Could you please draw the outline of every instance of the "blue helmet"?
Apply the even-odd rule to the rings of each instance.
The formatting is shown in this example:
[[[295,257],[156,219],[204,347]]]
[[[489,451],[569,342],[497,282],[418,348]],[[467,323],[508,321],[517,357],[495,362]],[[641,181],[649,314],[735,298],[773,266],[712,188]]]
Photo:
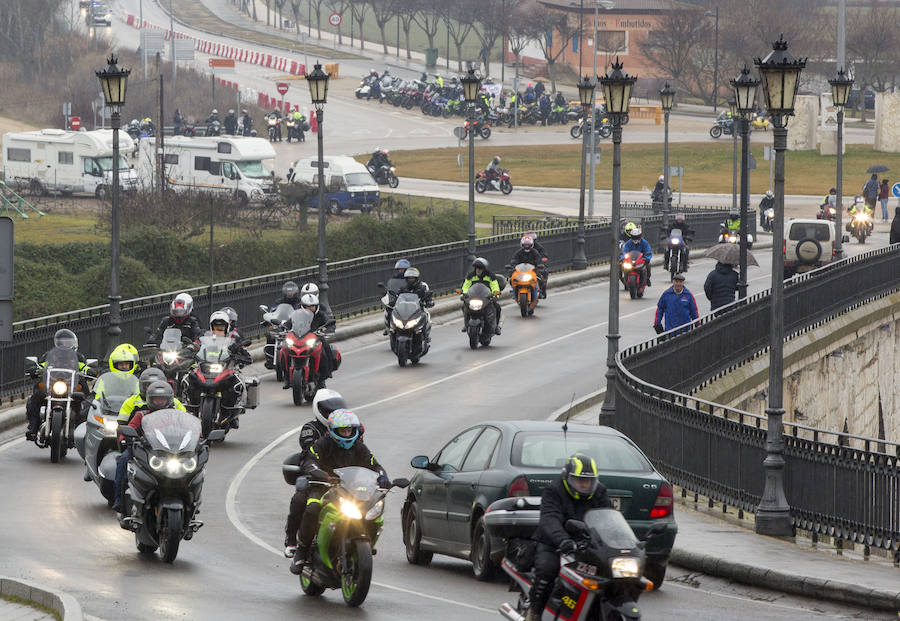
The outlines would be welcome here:
[[[405,270],[411,266],[410,262],[406,259],[400,259],[395,263],[394,270]]]
[[[335,442],[344,449],[348,450],[352,448],[359,436],[360,423],[358,417],[350,410],[341,408],[336,410],[330,414],[328,418],[330,435]]]

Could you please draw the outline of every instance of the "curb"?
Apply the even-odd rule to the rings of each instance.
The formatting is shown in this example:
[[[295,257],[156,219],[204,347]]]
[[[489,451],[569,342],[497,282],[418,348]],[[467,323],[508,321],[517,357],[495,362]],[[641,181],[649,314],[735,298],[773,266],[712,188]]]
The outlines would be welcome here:
[[[0,595],[14,596],[24,600],[45,606],[56,612],[65,621],[83,621],[84,617],[80,605],[74,597],[66,593],[59,591],[27,581],[5,577],[0,577]]]
[[[729,579],[739,583],[755,586],[815,599],[823,599],[862,607],[895,612],[900,610],[900,592],[878,590],[842,582],[802,576],[745,564],[708,555],[682,550],[676,547],[670,555],[670,563],[709,575]]]

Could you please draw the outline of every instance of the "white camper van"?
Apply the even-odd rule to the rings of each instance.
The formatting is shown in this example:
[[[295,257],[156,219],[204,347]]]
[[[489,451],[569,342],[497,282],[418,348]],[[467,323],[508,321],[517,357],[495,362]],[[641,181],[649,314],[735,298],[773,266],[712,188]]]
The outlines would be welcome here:
[[[197,137],[174,136],[165,138],[164,149],[164,159],[168,187],[178,192],[193,192],[221,194],[235,197],[243,203],[258,203],[277,197],[270,163],[277,156],[269,142],[261,138],[225,136]],[[143,178],[150,179],[155,168],[155,139],[141,139],[138,165]]]
[[[350,156],[325,156],[325,199],[330,213],[339,214],[346,209],[359,209],[363,213],[367,213],[377,206],[380,200],[380,192],[377,184],[368,169]],[[293,174],[292,181],[318,184],[318,158],[305,158],[292,163]],[[314,195],[307,206],[318,207],[318,195]]]
[[[106,197],[112,184],[112,130],[76,131],[67,131],[56,129],[45,129],[35,131],[3,134],[3,165],[4,179],[7,184],[21,189],[28,188],[36,194],[52,191],[67,193],[90,193],[102,199]],[[137,190],[137,176],[123,155],[134,148],[133,142],[126,132],[120,130],[119,186],[123,191]]]

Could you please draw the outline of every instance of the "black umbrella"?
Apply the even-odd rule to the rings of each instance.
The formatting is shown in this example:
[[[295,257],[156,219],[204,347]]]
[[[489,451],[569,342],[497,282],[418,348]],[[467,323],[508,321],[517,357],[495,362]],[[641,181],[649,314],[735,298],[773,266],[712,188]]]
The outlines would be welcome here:
[[[865,172],[870,173],[881,173],[890,171],[889,167],[882,165],[873,165]]]

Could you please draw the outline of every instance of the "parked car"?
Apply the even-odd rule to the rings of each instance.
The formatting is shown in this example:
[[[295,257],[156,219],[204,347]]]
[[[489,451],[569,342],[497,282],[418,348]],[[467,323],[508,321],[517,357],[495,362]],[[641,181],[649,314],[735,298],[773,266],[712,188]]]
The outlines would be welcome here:
[[[90,7],[89,24],[96,26],[111,26],[111,14],[110,10],[104,3],[94,1]]]
[[[835,223],[829,220],[813,219],[794,219],[785,223],[784,240],[784,277],[789,278],[795,274],[809,271],[830,263],[834,260],[836,237]],[[841,240],[849,243],[849,237],[845,235]]]
[[[665,534],[648,542],[646,575],[657,585],[661,584],[677,531],[673,513],[673,488],[654,468],[650,461],[629,438],[609,427],[569,424],[566,433],[558,423],[539,421],[488,421],[466,429],[454,437],[432,458],[417,455],[410,464],[420,471],[412,478],[402,510],[403,537],[408,562],[427,566],[435,553],[471,560],[476,579],[487,581],[506,552],[503,540],[491,537],[485,525],[485,512],[494,501],[510,497],[530,497],[531,502],[539,503],[542,490],[555,479],[571,454],[582,452],[594,458],[614,506],[621,511],[638,537],[643,536],[653,523],[663,522],[667,526]]]
[[[847,108],[859,110],[861,109],[860,100],[860,89],[852,89],[848,98],[847,104]],[[866,89],[863,99],[867,110],[874,110],[875,106],[875,92],[871,89]]]

